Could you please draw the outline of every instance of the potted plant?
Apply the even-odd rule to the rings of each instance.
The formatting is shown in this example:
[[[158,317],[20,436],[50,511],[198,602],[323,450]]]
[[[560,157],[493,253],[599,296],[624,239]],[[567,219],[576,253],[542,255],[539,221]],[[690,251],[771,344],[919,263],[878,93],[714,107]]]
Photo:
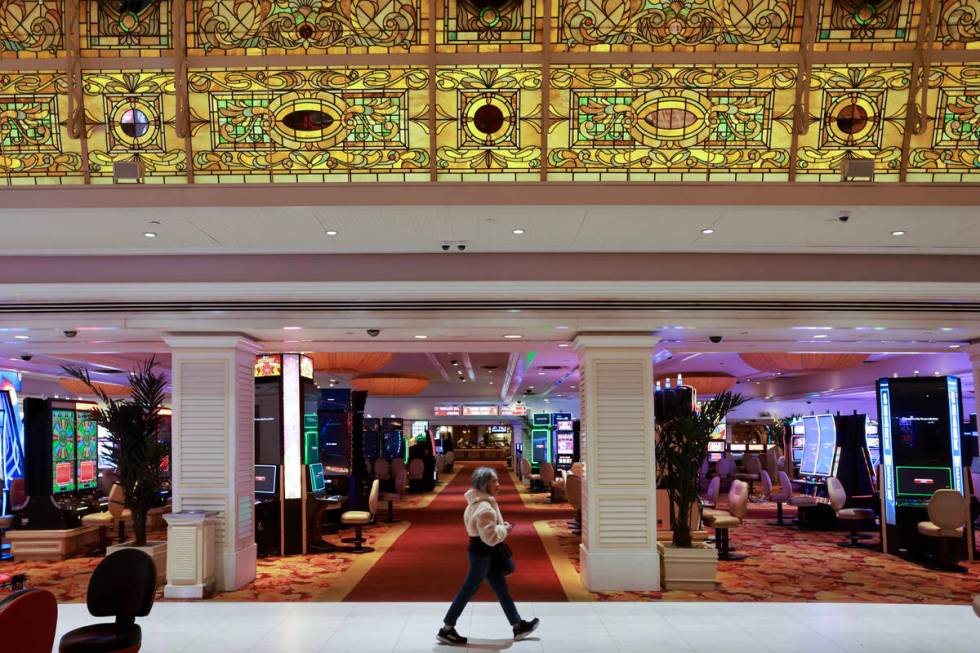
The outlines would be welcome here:
[[[161,487],[160,470],[163,457],[167,454],[166,446],[159,441],[159,432],[161,425],[161,409],[164,405],[166,377],[156,372],[157,361],[152,357],[131,372],[129,378],[130,394],[122,399],[114,399],[96,382],[92,381],[87,370],[80,367],[62,367],[67,374],[85,383],[97,397],[101,405],[92,411],[93,420],[108,432],[108,459],[116,471],[125,495],[125,506],[132,514],[133,540],[108,549],[107,554],[121,547],[134,547],[145,551],[157,565],[158,580],[165,577],[167,541],[147,542],[147,515],[156,502]]]
[[[706,457],[711,434],[728,412],[747,401],[740,395],[724,392],[702,403],[699,412],[680,411],[661,424],[656,444],[657,465],[660,476],[658,486],[666,490],[669,498],[672,541],[665,545],[659,545],[663,567],[663,583],[670,589],[714,589],[718,555],[711,546],[692,542],[691,513],[699,504],[699,470]]]

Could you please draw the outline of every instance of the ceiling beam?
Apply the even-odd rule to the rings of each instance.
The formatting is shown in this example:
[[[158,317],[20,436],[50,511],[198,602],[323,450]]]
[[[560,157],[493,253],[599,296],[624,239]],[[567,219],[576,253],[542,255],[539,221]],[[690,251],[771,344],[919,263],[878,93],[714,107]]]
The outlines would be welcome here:
[[[429,361],[446,382],[450,382],[450,377],[447,371],[443,365],[438,359],[436,355],[428,351],[425,355]]]
[[[464,352],[462,355],[462,361],[466,370],[468,377],[470,381],[476,381],[476,376],[475,371],[469,353]]]

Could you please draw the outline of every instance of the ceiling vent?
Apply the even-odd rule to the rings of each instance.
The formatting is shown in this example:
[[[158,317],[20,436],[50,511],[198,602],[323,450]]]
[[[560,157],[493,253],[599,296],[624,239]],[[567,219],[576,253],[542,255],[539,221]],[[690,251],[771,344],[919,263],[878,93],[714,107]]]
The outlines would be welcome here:
[[[113,163],[113,178],[115,183],[142,183],[144,172],[142,162],[139,159],[126,161],[117,161]]]
[[[874,159],[866,158],[858,159],[844,159],[842,162],[842,181],[847,182],[869,182],[873,181],[874,173]]]

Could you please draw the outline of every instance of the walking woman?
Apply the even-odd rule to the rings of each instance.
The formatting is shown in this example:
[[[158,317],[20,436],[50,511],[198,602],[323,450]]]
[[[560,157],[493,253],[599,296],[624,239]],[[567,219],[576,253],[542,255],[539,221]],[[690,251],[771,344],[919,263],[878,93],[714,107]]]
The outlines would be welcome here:
[[[455,630],[455,624],[468,603],[486,579],[496,595],[513,630],[515,640],[526,639],[537,627],[540,620],[524,621],[520,616],[509,591],[506,576],[515,571],[509,547],[504,542],[514,526],[504,521],[495,498],[499,489],[499,483],[495,470],[481,466],[472,473],[471,489],[466,492],[467,506],[464,513],[464,523],[469,539],[468,557],[469,567],[466,578],[445,616],[444,623],[436,637],[442,644],[465,645],[468,641]]]

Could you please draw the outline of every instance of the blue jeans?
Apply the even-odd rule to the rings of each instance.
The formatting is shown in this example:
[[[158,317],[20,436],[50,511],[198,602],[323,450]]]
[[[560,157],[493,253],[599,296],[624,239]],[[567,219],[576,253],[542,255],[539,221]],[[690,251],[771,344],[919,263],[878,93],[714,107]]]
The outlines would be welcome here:
[[[468,559],[469,565],[468,572],[463,584],[453,601],[444,619],[444,623],[454,627],[456,622],[468,603],[477,592],[485,579],[495,594],[511,626],[518,624],[521,619],[510,593],[506,578],[492,563],[492,556],[468,552]]]

